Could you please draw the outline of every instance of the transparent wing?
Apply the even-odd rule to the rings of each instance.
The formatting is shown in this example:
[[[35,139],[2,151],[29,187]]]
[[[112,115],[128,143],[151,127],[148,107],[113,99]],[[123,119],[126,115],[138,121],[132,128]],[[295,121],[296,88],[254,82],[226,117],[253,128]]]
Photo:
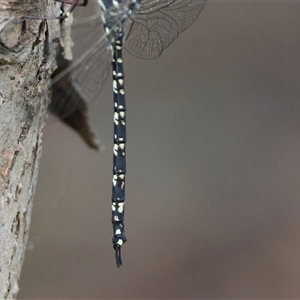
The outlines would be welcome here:
[[[75,18],[71,28],[73,44],[72,51],[72,61],[65,60],[61,54],[57,58],[58,65],[63,72],[55,75],[52,82],[53,94],[50,110],[61,119],[82,108],[82,101],[89,102],[96,100],[99,96],[102,88],[111,69],[112,55],[112,51],[109,39],[109,33],[105,33],[98,2],[91,2],[89,8],[78,9],[74,12],[80,12],[80,17]],[[119,26],[125,14],[121,12],[125,9],[121,5],[119,10],[114,7],[106,13],[113,13],[115,16],[114,20],[115,24],[112,24],[112,32],[115,27]]]
[[[100,9],[97,2],[90,2],[89,9],[93,12],[89,15],[75,20],[72,29],[72,33],[74,44],[72,51],[73,58],[72,62],[63,61],[62,66],[64,71],[53,79],[53,88],[54,92],[50,109],[62,119],[82,107],[82,101],[89,102],[93,101],[98,98],[109,72],[112,58],[112,54],[111,47],[107,33],[104,32]],[[126,35],[125,48],[132,54],[140,58],[150,59],[159,57],[164,49],[168,47],[178,36],[182,32],[190,26],[196,19],[206,4],[207,0],[141,0],[140,7],[134,16],[125,23],[126,27]],[[106,11],[113,14],[114,18],[115,26],[119,26],[121,22],[125,20],[128,1],[124,1],[120,3],[118,8],[112,7],[112,11]],[[76,12],[87,13],[89,8],[75,10]]]
[[[104,33],[103,26],[99,17],[89,23],[82,23],[74,21],[74,26],[72,26],[72,36],[74,45],[72,48],[72,61],[63,60],[62,56],[57,58],[58,65],[63,71],[53,78],[53,82],[54,96],[60,99],[55,99],[55,112],[62,118],[70,114],[76,107],[76,99],[81,98],[88,102],[97,99],[104,84],[110,70],[111,56],[111,49]],[[59,95],[54,92],[58,90],[58,86],[60,91]],[[72,83],[71,85],[64,84],[68,81]]]
[[[151,59],[159,57],[166,48],[186,29],[195,21],[206,4],[207,0],[142,0],[140,8],[131,21],[127,28],[127,33],[125,47],[128,52],[137,57],[145,59]]]

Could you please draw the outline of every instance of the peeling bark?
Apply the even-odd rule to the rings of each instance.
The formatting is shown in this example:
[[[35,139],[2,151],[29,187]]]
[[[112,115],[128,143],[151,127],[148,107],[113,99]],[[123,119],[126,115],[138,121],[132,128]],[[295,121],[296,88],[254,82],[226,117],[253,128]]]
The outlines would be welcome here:
[[[15,299],[19,290],[18,283],[25,252],[28,236],[33,198],[37,179],[39,159],[42,151],[42,131],[45,123],[46,111],[50,100],[47,90],[50,81],[50,77],[55,67],[55,55],[58,44],[52,41],[59,39],[61,25],[59,20],[26,20],[26,22],[19,22],[22,16],[57,16],[61,13],[60,9],[61,4],[54,1],[32,0],[28,1],[14,0],[1,0],[0,7],[0,299]]]

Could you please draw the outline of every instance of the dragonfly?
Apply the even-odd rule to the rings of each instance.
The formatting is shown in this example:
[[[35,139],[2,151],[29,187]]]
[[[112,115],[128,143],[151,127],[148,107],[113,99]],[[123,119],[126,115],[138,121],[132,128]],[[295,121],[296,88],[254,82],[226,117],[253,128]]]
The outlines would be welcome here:
[[[112,203],[112,223],[113,233],[112,242],[115,253],[116,267],[122,266],[121,247],[127,240],[124,223],[125,185],[126,163],[126,103],[124,83],[125,79],[122,53],[124,48],[130,53],[138,58],[147,59],[158,58],[167,47],[186,29],[195,21],[206,4],[207,0],[98,0],[98,11],[92,17],[74,22],[74,32],[79,38],[80,47],[74,47],[74,61],[66,66],[65,70],[53,79],[54,92],[52,98],[52,111],[61,117],[67,114],[70,110],[69,106],[77,106],[71,103],[76,98],[92,100],[99,94],[109,72],[111,69],[112,73],[114,111],[113,156]],[[55,0],[59,2],[67,2],[71,4],[71,8],[60,16],[61,20],[67,18],[77,5],[87,6],[89,1],[85,0],[81,3],[77,0]],[[67,76],[71,79],[72,84],[63,91],[60,85],[62,78]],[[63,93],[57,93],[59,89]]]

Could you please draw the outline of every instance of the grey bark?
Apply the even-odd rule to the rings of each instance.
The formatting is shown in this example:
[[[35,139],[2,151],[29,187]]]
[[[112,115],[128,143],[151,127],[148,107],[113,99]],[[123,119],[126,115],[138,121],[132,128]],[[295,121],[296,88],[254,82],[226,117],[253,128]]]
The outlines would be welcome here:
[[[42,132],[45,122],[46,111],[49,100],[49,96],[46,91],[50,81],[50,76],[55,67],[55,56],[57,45],[52,42],[55,38],[59,38],[61,25],[59,20],[49,20],[45,22],[38,20],[26,20],[26,28],[20,20],[22,16],[56,16],[60,14],[61,4],[53,1],[35,0],[0,0],[0,299],[15,299],[19,289],[19,281],[21,269],[24,258],[30,223],[33,197],[37,180],[39,160],[42,149]]]

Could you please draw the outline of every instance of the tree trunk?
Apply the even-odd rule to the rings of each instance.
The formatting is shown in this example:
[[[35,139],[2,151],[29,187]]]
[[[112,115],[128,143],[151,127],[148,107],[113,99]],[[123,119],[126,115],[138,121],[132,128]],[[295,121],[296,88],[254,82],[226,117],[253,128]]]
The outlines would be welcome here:
[[[55,68],[55,56],[57,45],[53,40],[59,38],[61,22],[57,20],[28,19],[24,22],[19,21],[22,16],[59,16],[61,4],[53,1],[35,0],[1,0],[0,5],[0,299],[15,299],[19,290],[18,283],[27,243],[31,214],[33,197],[37,180],[39,159],[42,151],[42,135],[49,98],[47,91],[50,76]]]

